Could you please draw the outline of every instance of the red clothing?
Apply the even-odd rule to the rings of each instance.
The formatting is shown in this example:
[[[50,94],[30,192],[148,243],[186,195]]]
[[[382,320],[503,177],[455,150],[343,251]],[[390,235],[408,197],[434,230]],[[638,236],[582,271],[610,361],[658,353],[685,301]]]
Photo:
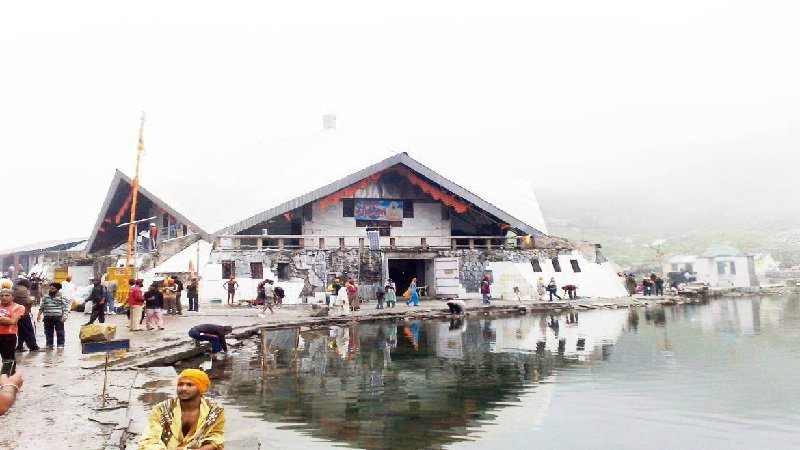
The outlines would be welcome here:
[[[127,299],[128,305],[133,306],[140,306],[144,305],[144,299],[143,294],[139,286],[133,286],[130,290]]]
[[[10,318],[16,315],[20,316],[25,314],[25,307],[21,305],[14,303],[9,304],[11,305],[5,306],[0,305],[0,317]],[[0,324],[0,334],[16,335],[18,331],[18,327],[17,323],[13,324]]]

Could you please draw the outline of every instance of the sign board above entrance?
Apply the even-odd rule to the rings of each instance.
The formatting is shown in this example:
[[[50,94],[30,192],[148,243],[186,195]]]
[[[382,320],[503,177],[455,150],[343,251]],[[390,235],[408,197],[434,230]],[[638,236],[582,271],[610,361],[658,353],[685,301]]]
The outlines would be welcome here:
[[[402,221],[403,217],[403,201],[399,200],[374,200],[358,199],[354,201],[354,216],[356,220],[389,221]]]

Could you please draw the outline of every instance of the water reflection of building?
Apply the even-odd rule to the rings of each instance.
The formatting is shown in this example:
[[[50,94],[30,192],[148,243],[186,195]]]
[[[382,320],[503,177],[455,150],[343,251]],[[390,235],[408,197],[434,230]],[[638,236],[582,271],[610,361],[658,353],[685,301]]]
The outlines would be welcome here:
[[[565,313],[554,315],[529,315],[506,318],[503,327],[497,330],[494,352],[525,352],[548,351],[584,359],[593,355],[600,344],[613,344],[625,329],[628,318],[628,310],[596,310],[589,314]],[[569,314],[573,314],[572,320]]]

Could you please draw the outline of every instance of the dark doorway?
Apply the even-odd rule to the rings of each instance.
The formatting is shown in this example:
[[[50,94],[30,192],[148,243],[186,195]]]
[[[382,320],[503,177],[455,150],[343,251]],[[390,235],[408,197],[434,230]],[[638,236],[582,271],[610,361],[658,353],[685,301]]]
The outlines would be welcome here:
[[[425,275],[425,260],[417,259],[389,259],[388,263],[389,277],[395,282],[399,298],[409,288],[412,278],[417,278],[417,287],[426,286]]]

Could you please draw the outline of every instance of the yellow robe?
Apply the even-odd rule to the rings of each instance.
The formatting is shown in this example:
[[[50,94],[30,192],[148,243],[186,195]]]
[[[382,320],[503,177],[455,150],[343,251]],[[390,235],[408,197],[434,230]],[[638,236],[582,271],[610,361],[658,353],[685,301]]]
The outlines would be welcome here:
[[[201,400],[198,421],[190,431],[188,436],[184,436],[182,431],[180,402],[173,399],[167,401],[174,401],[175,405],[172,409],[173,417],[170,429],[172,434],[166,446],[161,440],[162,432],[160,404],[155,407],[150,414],[147,427],[139,442],[138,450],[169,450],[185,446],[190,443],[197,446],[208,444],[214,444],[218,450],[224,449],[224,429],[225,421],[224,410],[220,410],[219,415],[211,426],[205,430],[202,436],[197,435],[202,431],[203,425],[208,418],[211,407],[209,400],[202,398]]]

